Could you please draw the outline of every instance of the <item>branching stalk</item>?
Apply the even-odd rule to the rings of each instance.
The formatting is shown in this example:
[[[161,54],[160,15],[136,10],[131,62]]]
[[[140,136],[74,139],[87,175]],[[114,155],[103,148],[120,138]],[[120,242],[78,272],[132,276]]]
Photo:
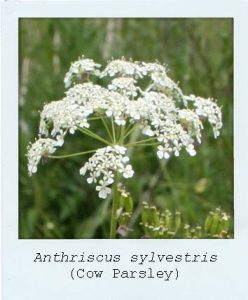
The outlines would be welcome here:
[[[66,155],[62,155],[58,156],[49,155],[48,157],[54,159],[59,159],[71,157],[83,155],[96,152],[96,150],[90,150],[88,151],[80,152]]]
[[[113,136],[112,136],[109,128],[107,124],[105,119],[103,118],[101,119],[104,126],[106,130],[111,141],[113,142]]]
[[[104,143],[105,144],[110,145],[112,144],[108,141],[99,136],[100,135],[95,134],[89,130],[84,128],[78,128],[78,130],[87,135],[91,137]]]
[[[111,117],[112,132],[113,136],[113,140],[114,144],[116,143],[116,139],[115,128],[113,117]]]

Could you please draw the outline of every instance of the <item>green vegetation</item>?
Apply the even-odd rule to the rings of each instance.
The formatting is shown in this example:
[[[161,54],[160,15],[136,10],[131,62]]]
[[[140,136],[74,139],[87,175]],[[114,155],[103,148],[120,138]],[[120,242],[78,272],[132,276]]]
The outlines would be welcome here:
[[[137,147],[132,155],[132,163],[136,176],[127,183],[132,199],[123,205],[124,211],[120,212],[119,225],[126,225],[119,228],[119,235],[124,237],[128,226],[128,238],[140,238],[146,236],[142,221],[143,201],[147,202],[146,208],[155,207],[156,211],[175,214],[172,232],[175,232],[177,211],[181,212],[180,225],[174,238],[213,237],[233,237],[233,231],[233,28],[232,19],[20,19],[20,47],[19,58],[20,92],[19,123],[20,127],[19,152],[19,238],[108,238],[109,234],[111,209],[110,200],[99,200],[93,186],[87,184],[86,179],[79,175],[79,169],[90,155],[57,160],[49,160],[39,167],[39,172],[29,178],[27,171],[26,147],[29,141],[33,141],[38,132],[39,120],[39,112],[45,103],[62,98],[64,94],[63,78],[70,65],[71,61],[75,60],[82,54],[100,63],[112,57],[117,58],[123,56],[147,62],[157,60],[167,64],[170,70],[169,76],[177,81],[186,94],[192,93],[204,97],[211,97],[217,99],[223,110],[223,127],[220,138],[214,140],[210,127],[203,131],[203,144],[198,148],[196,157],[190,157],[185,153],[164,163],[157,159],[156,154],[151,148]],[[57,154],[81,152],[100,147],[98,142],[78,132],[73,137],[67,136],[68,143]],[[96,120],[94,129],[101,135],[104,130],[102,123]],[[224,227],[222,211],[225,211],[224,216],[228,216],[228,236]],[[210,226],[204,223],[208,215],[211,220]],[[222,209],[216,211],[217,206]]]
[[[144,202],[141,217],[142,222],[140,224],[143,229],[145,238],[211,238],[230,238],[229,230],[230,226],[230,216],[225,213],[218,208],[214,211],[210,211],[205,220],[203,225],[192,226],[188,224],[183,224],[182,219],[181,213],[177,210],[174,215],[167,209],[160,213],[155,206],[151,206]]]

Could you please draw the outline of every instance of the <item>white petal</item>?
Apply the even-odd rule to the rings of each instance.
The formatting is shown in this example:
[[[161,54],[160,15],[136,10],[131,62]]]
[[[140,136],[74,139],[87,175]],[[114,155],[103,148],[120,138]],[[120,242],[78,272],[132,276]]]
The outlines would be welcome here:
[[[100,189],[99,196],[100,198],[105,199],[106,199],[108,194],[107,193],[105,189],[101,190]]]
[[[163,151],[159,151],[161,150],[157,151],[157,156],[158,154],[159,159],[161,159],[165,156],[164,155]]]
[[[108,178],[107,182],[108,184],[112,184],[114,182],[113,178]]]
[[[88,179],[87,177],[87,181],[89,184],[93,183],[93,179],[94,178],[90,177]]]

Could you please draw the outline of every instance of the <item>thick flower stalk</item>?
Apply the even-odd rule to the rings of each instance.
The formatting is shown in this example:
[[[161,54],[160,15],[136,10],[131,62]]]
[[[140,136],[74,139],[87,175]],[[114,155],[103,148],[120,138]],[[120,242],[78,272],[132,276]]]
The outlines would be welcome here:
[[[215,101],[210,98],[206,99],[192,95],[184,95],[178,85],[168,77],[166,67],[157,62],[153,63],[148,63],[122,59],[112,60],[103,68],[91,59],[82,57],[72,64],[64,79],[65,87],[69,88],[65,93],[64,98],[45,105],[42,111],[39,129],[39,139],[32,144],[28,146],[28,170],[30,175],[36,172],[38,163],[42,157],[53,158],[61,158],[94,153],[80,169],[80,174],[87,177],[87,182],[95,185],[99,197],[104,199],[110,194],[112,190],[116,190],[117,181],[132,177],[134,172],[127,155],[127,147],[148,146],[156,147],[156,152],[159,159],[169,159],[172,155],[179,156],[182,150],[186,150],[190,156],[196,155],[195,145],[200,144],[204,120],[208,121],[213,129],[214,137],[218,138],[222,124],[221,110]],[[57,148],[62,146],[67,134],[73,134],[78,131],[99,141],[104,146],[98,149],[60,156],[50,155],[55,152]],[[101,120],[108,138],[99,135],[91,130],[91,123],[96,120]],[[140,130],[139,140],[131,141],[130,137],[132,132]],[[95,84],[96,80],[102,84]]]

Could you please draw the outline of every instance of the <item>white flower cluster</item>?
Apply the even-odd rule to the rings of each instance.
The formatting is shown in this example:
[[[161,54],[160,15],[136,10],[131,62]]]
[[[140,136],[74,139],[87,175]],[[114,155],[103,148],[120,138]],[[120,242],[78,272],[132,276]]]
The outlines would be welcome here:
[[[116,91],[125,96],[129,96],[133,98],[137,96],[139,88],[135,85],[137,81],[133,78],[127,77],[119,77],[121,78],[116,78],[108,85],[108,89],[111,91]]]
[[[108,77],[106,76],[115,77],[113,76],[120,77],[131,77],[137,79],[142,78],[147,74],[142,66],[139,62],[127,61],[123,58],[121,59],[114,60],[110,62],[109,62],[105,69],[101,72],[100,77]]]
[[[220,129],[221,129],[223,125],[222,120],[222,115],[221,108],[211,99],[205,99],[201,97],[197,97],[193,95],[189,95],[191,96],[185,97],[188,101],[192,101],[194,106],[196,109],[195,110],[196,114],[200,117],[207,118],[209,123],[212,125],[213,131],[215,138],[217,138],[220,134]]]
[[[212,99],[205,99],[193,95],[185,96],[175,82],[168,77],[166,67],[158,63],[149,63],[120,59],[110,61],[104,69],[100,71],[100,66],[91,59],[82,58],[72,64],[64,79],[66,87],[71,86],[75,77],[84,81],[87,77],[81,76],[91,74],[96,76],[100,82],[104,77],[105,87],[96,84],[88,78],[86,82],[75,84],[67,90],[63,99],[45,105],[41,114],[39,134],[47,137],[52,136],[57,146],[62,146],[66,133],[73,134],[80,128],[88,129],[90,125],[90,117],[99,116],[111,118],[117,126],[132,125],[139,124],[143,134],[154,138],[157,143],[157,154],[159,159],[167,159],[172,155],[179,156],[183,148],[192,156],[196,155],[195,144],[201,142],[201,134],[204,118],[208,121],[213,128],[214,136],[218,138],[222,123],[221,108]],[[113,180],[115,169],[126,177],[123,159],[127,160],[124,149],[113,145],[99,150],[93,155],[81,170],[82,175],[88,171],[91,175],[88,179],[88,183],[97,182],[97,188],[100,197],[105,197],[109,192],[109,186]],[[40,157],[38,152],[33,152],[28,154],[30,170],[35,170]],[[132,168],[128,164],[128,168],[132,174]],[[143,89],[145,82],[150,83]],[[35,153],[37,153],[37,159],[35,159]]]
[[[70,87],[74,78],[76,78],[80,79],[84,74],[88,75],[89,74],[97,75],[99,74],[98,70],[101,66],[100,64],[96,64],[92,59],[85,59],[83,55],[79,60],[72,63],[70,68],[68,72],[66,74],[64,79],[64,83],[66,88]]]
[[[45,157],[55,152],[57,147],[61,145],[60,142],[49,138],[45,139],[41,138],[28,146],[28,171],[30,176],[34,173],[38,172],[37,171],[37,166],[42,157]]]
[[[134,172],[131,165],[127,164],[129,159],[125,154],[127,150],[125,147],[117,145],[113,146],[109,146],[102,148],[98,149],[94,155],[88,160],[80,170],[80,174],[84,175],[89,172],[89,176],[86,181],[90,184],[93,183],[97,183],[96,190],[98,191],[99,197],[105,199],[111,192],[110,185],[114,183],[114,175],[117,171],[122,174],[124,178],[129,178],[133,176]]]

